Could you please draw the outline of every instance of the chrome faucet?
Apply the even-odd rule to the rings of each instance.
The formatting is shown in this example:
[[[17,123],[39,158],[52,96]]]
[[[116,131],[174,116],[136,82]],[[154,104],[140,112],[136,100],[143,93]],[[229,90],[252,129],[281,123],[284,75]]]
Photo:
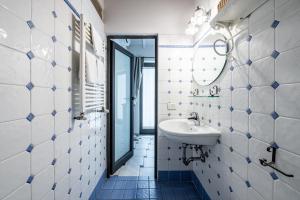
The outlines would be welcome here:
[[[188,120],[192,120],[194,122],[195,126],[200,126],[200,120],[199,116],[197,112],[192,112],[190,115],[192,116],[188,118]]]

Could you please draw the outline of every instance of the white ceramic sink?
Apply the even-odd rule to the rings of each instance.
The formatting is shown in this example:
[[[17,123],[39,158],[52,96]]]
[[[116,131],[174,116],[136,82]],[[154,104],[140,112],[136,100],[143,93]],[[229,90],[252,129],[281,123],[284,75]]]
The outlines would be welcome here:
[[[220,136],[221,135],[220,131],[208,126],[195,126],[193,121],[192,121],[185,119],[174,119],[170,120],[166,120],[159,123],[159,128],[167,138],[182,143],[200,145],[212,145],[216,144],[217,140]]]

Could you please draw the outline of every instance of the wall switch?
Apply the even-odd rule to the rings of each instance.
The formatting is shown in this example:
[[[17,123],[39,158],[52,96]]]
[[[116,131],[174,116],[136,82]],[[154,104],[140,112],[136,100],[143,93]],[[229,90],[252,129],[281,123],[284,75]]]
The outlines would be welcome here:
[[[167,105],[167,109],[170,110],[176,110],[176,105],[173,103],[168,103]]]

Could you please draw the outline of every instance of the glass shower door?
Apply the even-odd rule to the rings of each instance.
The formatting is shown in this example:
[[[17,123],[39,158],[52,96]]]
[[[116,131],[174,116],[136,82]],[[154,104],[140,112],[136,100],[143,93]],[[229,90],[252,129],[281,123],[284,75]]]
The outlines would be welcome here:
[[[133,154],[133,147],[132,112],[133,114],[132,107],[131,91],[132,87],[132,79],[131,72],[133,64],[133,55],[122,47],[113,42],[112,43],[112,60],[113,76],[112,80],[113,84],[113,91],[112,128],[112,174],[123,165]]]

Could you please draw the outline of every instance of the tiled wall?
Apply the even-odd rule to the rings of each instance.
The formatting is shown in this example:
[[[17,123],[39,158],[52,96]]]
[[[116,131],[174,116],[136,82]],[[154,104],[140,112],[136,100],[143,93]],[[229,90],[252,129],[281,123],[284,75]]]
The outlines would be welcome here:
[[[193,109],[193,102],[191,98],[189,98],[192,87],[192,71],[193,41],[191,37],[176,35],[159,35],[158,64],[158,118],[159,122],[167,119],[178,118],[186,118]],[[187,170],[191,169],[191,166],[186,167],[181,161],[182,154],[181,143],[175,143],[169,140],[158,130],[158,171],[164,171]],[[167,110],[167,103],[174,103],[176,107],[176,110]]]
[[[106,167],[105,156],[106,116],[102,114],[96,114],[88,116],[88,120],[80,122],[71,120],[72,113],[71,98],[72,48],[72,13],[63,0],[49,0],[45,1],[35,0],[11,1],[0,1],[0,91],[1,101],[0,108],[1,112],[0,123],[0,199],[11,200],[64,199],[88,199],[92,191]],[[74,1],[72,3],[79,13],[86,8],[91,7],[89,1]],[[92,16],[95,10],[89,9],[87,15]],[[99,18],[96,27],[101,27]]]
[[[250,17],[236,26],[234,30],[235,48],[233,54],[234,60],[231,59],[222,75],[216,83],[221,89],[220,98],[194,99],[194,109],[202,116],[202,121],[222,130],[222,135],[218,144],[207,148],[210,153],[206,163],[194,162],[193,169],[211,198],[211,199],[254,200],[263,200],[300,199],[300,136],[299,132],[300,124],[300,66],[299,62],[300,48],[300,0],[269,0],[266,4],[253,13]],[[294,174],[295,178],[288,178],[269,168],[260,165],[258,158],[265,158],[271,161],[271,153],[267,152],[266,148],[275,142],[278,146],[276,166],[287,173]],[[206,92],[209,87],[199,87],[201,91]]]

